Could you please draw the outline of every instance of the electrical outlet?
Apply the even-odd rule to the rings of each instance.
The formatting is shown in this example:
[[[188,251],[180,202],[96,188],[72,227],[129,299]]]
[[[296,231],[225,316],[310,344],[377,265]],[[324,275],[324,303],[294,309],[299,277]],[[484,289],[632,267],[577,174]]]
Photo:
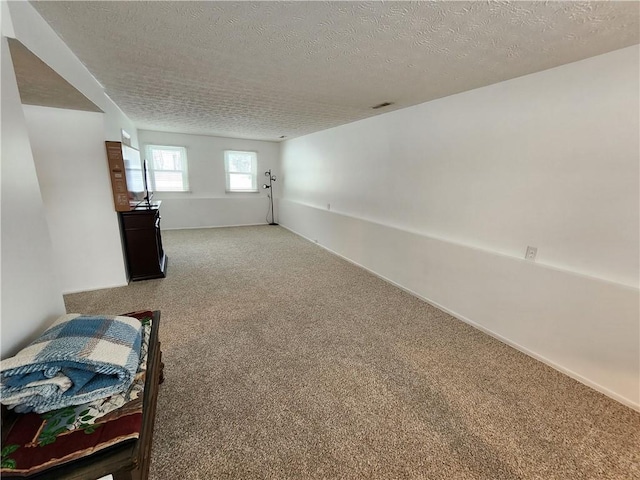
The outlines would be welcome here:
[[[537,253],[537,247],[527,246],[525,257],[525,259],[532,261],[535,261]]]

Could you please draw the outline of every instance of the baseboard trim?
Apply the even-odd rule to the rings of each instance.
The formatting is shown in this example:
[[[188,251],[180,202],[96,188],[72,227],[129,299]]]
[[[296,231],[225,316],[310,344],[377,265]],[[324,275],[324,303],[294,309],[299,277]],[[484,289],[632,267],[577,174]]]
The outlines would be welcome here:
[[[75,290],[65,291],[61,293],[64,295],[68,295],[78,293],[97,291],[100,290],[114,288],[123,287],[128,285],[128,283],[124,282],[126,283],[121,283],[103,286],[89,288],[89,289]]]
[[[184,227],[178,227],[162,228],[163,231],[185,230],[202,229],[222,228],[233,227],[261,226],[270,225],[266,222],[264,223],[255,223],[243,224],[221,225],[202,226]]]
[[[632,409],[640,412],[640,404],[620,395],[601,385],[543,356],[532,351],[513,341],[436,302],[407,288],[400,284],[325,246],[315,240],[305,236],[294,230],[286,226],[281,224],[281,226],[294,234],[340,258],[374,275],[384,281],[448,314],[457,319],[483,332],[499,341],[512,347],[528,356],[537,360],[612,399]]]

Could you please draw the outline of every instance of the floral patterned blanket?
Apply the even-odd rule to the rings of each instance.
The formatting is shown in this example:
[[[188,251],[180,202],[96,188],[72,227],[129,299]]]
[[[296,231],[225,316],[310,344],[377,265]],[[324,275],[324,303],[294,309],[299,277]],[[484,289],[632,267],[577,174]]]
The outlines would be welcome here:
[[[41,414],[34,413],[22,414],[12,426],[2,445],[0,475],[24,476],[35,473],[54,466],[81,458],[118,443],[139,438],[142,421],[142,404],[146,375],[152,312],[146,311],[127,315],[140,319],[142,326],[142,340],[139,365],[133,382],[127,390],[116,394],[81,405],[71,406]]]

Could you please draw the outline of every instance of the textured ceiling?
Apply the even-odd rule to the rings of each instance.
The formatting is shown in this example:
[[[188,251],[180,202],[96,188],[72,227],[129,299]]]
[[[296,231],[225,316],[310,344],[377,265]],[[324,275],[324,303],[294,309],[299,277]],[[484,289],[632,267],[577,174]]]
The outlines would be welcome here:
[[[9,38],[9,46],[21,100],[23,104],[97,112],[103,111],[52,69],[16,39]]]
[[[189,133],[272,140],[294,137],[578,60],[639,43],[639,3],[634,2],[218,2],[32,2],[35,7],[100,82],[110,96],[139,128]],[[388,101],[394,105],[376,110],[370,107]]]

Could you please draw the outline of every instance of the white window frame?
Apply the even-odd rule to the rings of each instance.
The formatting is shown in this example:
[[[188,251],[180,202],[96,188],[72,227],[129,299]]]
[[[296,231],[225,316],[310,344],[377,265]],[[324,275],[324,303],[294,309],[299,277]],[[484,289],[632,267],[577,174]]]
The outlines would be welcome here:
[[[188,163],[186,148],[182,146],[168,145],[146,145],[145,149],[147,162],[148,176],[150,183],[150,189],[154,192],[189,192]],[[179,152],[182,160],[182,170],[156,170],[153,160],[153,149],[171,150]],[[155,172],[182,172],[182,190],[159,190],[156,185]]]
[[[225,171],[226,193],[258,193],[257,176],[257,168],[258,160],[256,151],[240,150],[224,150],[224,167]],[[248,154],[252,156],[251,168],[251,172],[229,172],[229,153],[237,153]],[[231,189],[230,182],[231,175],[235,173],[246,174],[252,174],[252,189]]]

